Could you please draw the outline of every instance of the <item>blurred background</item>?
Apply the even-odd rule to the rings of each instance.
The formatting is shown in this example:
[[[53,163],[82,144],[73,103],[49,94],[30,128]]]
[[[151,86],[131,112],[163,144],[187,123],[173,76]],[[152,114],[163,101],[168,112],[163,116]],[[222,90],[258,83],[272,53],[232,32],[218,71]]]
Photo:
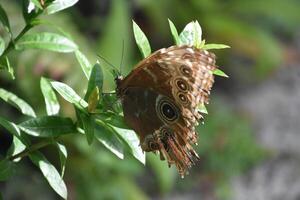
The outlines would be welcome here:
[[[82,52],[86,54],[93,64],[96,60],[96,54],[100,54],[116,66],[120,65],[122,54],[122,44],[124,40],[124,69],[125,75],[142,58],[134,41],[131,22],[133,18],[149,38],[153,51],[173,44],[167,19],[171,19],[180,32],[189,21],[198,20],[203,30],[203,38],[209,43],[221,43],[230,45],[231,49],[213,51],[218,57],[217,63],[231,78],[217,77],[213,90],[204,125],[198,126],[199,138],[197,149],[201,158],[200,162],[192,168],[189,175],[181,179],[174,168],[169,169],[166,163],[161,161],[153,154],[148,154],[146,167],[128,155],[122,161],[95,141],[90,147],[82,136],[65,137],[64,141],[69,151],[65,177],[70,199],[139,199],[150,199],[225,200],[229,199],[244,200],[269,200],[277,199],[300,200],[300,38],[300,2],[296,0],[248,0],[189,0],[185,1],[175,0],[152,1],[148,0],[81,0],[74,7],[44,18],[62,27],[79,46]],[[61,54],[45,51],[29,50],[22,52],[12,52],[9,56],[15,71],[16,81],[12,81],[5,72],[0,72],[0,86],[13,92],[31,104],[41,116],[45,113],[45,107],[39,85],[40,76],[45,76],[67,83],[82,95],[86,84],[86,80],[73,54]],[[38,170],[25,158],[13,178],[4,183],[0,183],[0,191],[5,199],[60,199],[49,186]],[[7,12],[14,32],[18,33],[24,25],[19,1],[9,0],[2,0],[1,4]],[[1,101],[0,106],[1,115],[16,122],[21,121],[22,117],[16,110]],[[0,128],[0,152],[5,152],[11,141],[10,135]],[[71,105],[61,99],[63,115],[74,117],[74,111]],[[48,148],[43,151],[50,160],[58,165],[58,157],[55,149]],[[108,74],[105,78],[105,89],[109,91],[115,88],[112,78]],[[56,32],[54,28],[41,26],[32,31],[46,31]]]

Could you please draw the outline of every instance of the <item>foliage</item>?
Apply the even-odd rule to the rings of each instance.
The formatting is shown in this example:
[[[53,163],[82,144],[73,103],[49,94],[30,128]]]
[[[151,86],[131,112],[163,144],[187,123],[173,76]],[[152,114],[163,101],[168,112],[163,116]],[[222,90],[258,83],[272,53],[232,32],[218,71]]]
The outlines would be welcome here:
[[[10,29],[8,18],[1,6],[2,23],[10,35],[10,39],[7,45],[2,42],[2,52],[1,59],[7,59],[7,55],[14,50],[20,51],[30,49],[37,49],[53,51],[63,53],[74,53],[85,75],[89,81],[86,93],[84,99],[79,95],[69,86],[64,83],[41,77],[40,84],[41,90],[43,94],[46,106],[47,116],[36,116],[33,108],[23,100],[12,93],[3,89],[0,90],[1,98],[17,108],[24,114],[30,116],[28,119],[16,125],[6,119],[1,119],[5,128],[19,140],[19,143],[15,143],[15,149],[22,149],[22,151],[14,152],[7,155],[5,159],[1,161],[2,172],[1,179],[6,179],[10,176],[12,168],[12,162],[18,161],[25,156],[29,156],[32,162],[39,167],[52,188],[63,198],[67,199],[67,189],[62,177],[64,173],[67,156],[67,149],[63,144],[58,143],[59,138],[67,134],[84,134],[90,146],[96,137],[104,146],[122,160],[125,148],[140,162],[145,163],[145,155],[140,146],[136,134],[125,125],[122,118],[121,110],[109,109],[104,104],[104,100],[108,97],[103,92],[103,73],[101,67],[97,62],[93,67],[77,45],[69,36],[48,32],[26,33],[30,30],[43,23],[38,17],[43,14],[52,14],[68,7],[76,3],[76,1],[67,1],[61,4],[55,1],[51,2],[47,2],[43,5],[37,1],[29,2],[23,4],[24,16],[26,24],[18,36],[14,37],[10,34]],[[193,22],[188,24],[181,34],[174,40],[184,44],[199,46],[202,41],[201,36],[201,29],[198,22]],[[59,116],[60,106],[54,90],[58,93],[67,101],[73,105],[76,111],[77,119],[75,123],[69,118]],[[55,168],[39,150],[47,145],[52,145],[56,146],[59,152],[61,170],[61,174]],[[136,41],[145,58],[152,52],[147,38],[135,22],[133,22],[133,28]],[[40,139],[34,144],[22,142],[26,139],[30,141],[30,137],[36,137]],[[177,29],[173,25],[171,30]],[[191,30],[190,27],[197,27]],[[9,126],[14,127],[11,130]],[[202,48],[206,48],[204,44]]]
[[[6,157],[0,161],[0,180],[7,180],[12,176],[21,158],[30,155],[32,161],[41,171],[54,190],[63,197],[66,197],[66,189],[62,179],[65,171],[76,180],[76,193],[80,199],[96,199],[100,197],[107,199],[146,199],[145,195],[134,181],[135,177],[140,175],[143,167],[134,161],[134,156],[144,164],[145,158],[136,143],[129,143],[132,139],[137,142],[136,136],[124,124],[118,103],[111,104],[117,100],[114,95],[103,93],[114,89],[113,78],[106,64],[92,61],[93,54],[89,50],[96,49],[115,65],[120,59],[122,39],[129,43],[131,39],[129,6],[123,1],[112,1],[112,8],[104,24],[89,24],[88,26],[103,30],[100,41],[83,45],[72,31],[72,37],[64,31],[67,25],[60,26],[63,16],[60,11],[78,2],[73,0],[47,1],[29,0],[24,3],[24,16],[26,24],[18,35],[11,17],[6,14],[5,2],[0,7],[0,24],[6,32],[1,32],[0,43],[0,69],[6,72],[12,80],[16,76],[17,80],[14,84],[19,84],[19,90],[24,90],[23,94],[7,88],[0,91],[1,99],[20,110],[23,115],[12,122],[8,116],[4,118],[0,117],[0,123],[14,138]],[[281,48],[270,31],[264,25],[263,20],[256,21],[253,16],[266,16],[273,17],[268,0],[263,7],[254,7],[259,1],[240,7],[244,2],[229,1],[227,5],[219,1],[195,1],[186,2],[150,1],[137,1],[154,26],[150,29],[160,34],[162,42],[167,25],[166,19],[171,16],[180,28],[193,18],[201,19],[201,25],[205,27],[205,33],[199,32],[199,22],[193,22],[183,29],[186,33],[178,32],[173,22],[169,21],[172,36],[176,44],[188,42],[200,48],[210,49],[227,48],[226,45],[207,44],[201,36],[210,33],[205,39],[225,42],[234,48],[231,50],[256,61],[255,70],[258,74],[265,74],[282,60]],[[199,127],[200,137],[199,149],[205,173],[218,173],[229,178],[235,171],[241,171],[248,168],[261,158],[261,152],[254,142],[246,123],[229,110],[222,110],[226,103],[222,102],[222,106],[210,107],[210,115],[205,121],[205,126]],[[33,56],[34,48],[64,53],[63,58],[74,60],[74,54],[78,63],[73,63],[68,77],[73,77],[63,81],[70,83],[71,87],[64,83],[50,79],[47,73],[42,77],[38,76],[39,81],[31,74],[26,74],[27,83],[23,84],[16,74],[16,60],[22,63],[27,54],[28,60],[38,60],[38,56]],[[155,184],[150,185],[162,193],[168,193],[176,182],[176,173],[173,168],[169,169],[157,156],[149,155],[147,161],[152,171]],[[299,20],[293,20],[292,11],[288,16],[285,9],[278,9],[277,21],[269,24],[283,25],[292,29]],[[133,49],[125,44],[124,74],[129,71],[135,61],[132,55]],[[223,138],[224,128],[229,141],[223,148],[221,152],[215,149],[215,141]],[[34,86],[39,86],[45,102],[46,117],[43,112],[43,108],[34,97],[38,95]],[[59,165],[52,161],[54,157],[40,150],[45,148],[57,148]],[[70,116],[69,112],[65,112],[67,106],[76,111],[76,117]],[[138,47],[144,49],[145,37],[141,40],[137,39]],[[290,2],[285,5],[271,4],[275,7],[296,6]],[[145,56],[150,53],[151,49],[150,45],[141,53]],[[227,77],[223,71],[216,70],[214,74]],[[46,52],[43,57],[54,60],[50,53]],[[85,74],[76,78],[74,74],[80,70]],[[141,30],[136,24],[134,33],[141,34]],[[207,112],[205,105],[199,105],[199,109]],[[45,173],[46,169],[51,171],[54,176]],[[85,85],[84,75],[88,81],[88,86]],[[16,58],[16,52],[24,52]],[[227,71],[239,70],[241,68],[233,68]],[[59,65],[55,62],[54,66],[57,70]],[[267,8],[268,12],[264,12],[261,8]],[[145,29],[150,36],[154,34]],[[61,5],[57,2],[67,2]],[[175,9],[169,9],[170,4]],[[246,14],[246,17],[236,17]],[[255,26],[263,27],[258,30]],[[39,51],[39,58],[43,51]],[[73,68],[79,64],[80,68]],[[212,97],[213,101],[219,97]],[[70,167],[66,167],[67,160]],[[30,61],[28,65],[34,65]],[[227,159],[229,164],[226,168]]]

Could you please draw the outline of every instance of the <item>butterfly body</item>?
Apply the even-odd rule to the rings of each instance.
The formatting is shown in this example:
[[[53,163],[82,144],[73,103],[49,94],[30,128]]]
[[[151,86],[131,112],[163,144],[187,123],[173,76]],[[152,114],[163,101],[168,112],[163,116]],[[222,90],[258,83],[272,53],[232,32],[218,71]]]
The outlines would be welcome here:
[[[193,149],[191,145],[197,142],[197,135],[194,128],[203,115],[196,109],[199,104],[208,103],[208,96],[214,81],[214,77],[212,71],[216,68],[214,54],[189,46],[173,46],[156,51],[139,63],[125,79],[117,78],[117,94],[121,100],[123,107],[123,111],[126,123],[139,135],[141,143],[142,149],[146,151],[160,152],[161,158],[167,160],[169,164],[175,164],[180,174],[183,175],[192,164],[198,159],[198,155]]]

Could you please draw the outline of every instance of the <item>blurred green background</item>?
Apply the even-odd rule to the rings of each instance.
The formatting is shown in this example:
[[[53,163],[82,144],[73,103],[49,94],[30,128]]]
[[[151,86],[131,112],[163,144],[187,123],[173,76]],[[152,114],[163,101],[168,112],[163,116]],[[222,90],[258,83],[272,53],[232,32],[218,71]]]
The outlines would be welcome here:
[[[275,167],[277,159],[286,158],[296,154],[298,159],[299,153],[293,142],[298,139],[299,123],[288,124],[286,128],[279,129],[281,123],[299,120],[299,114],[288,114],[277,123],[273,119],[279,114],[293,112],[292,108],[283,109],[288,105],[296,105],[299,92],[300,39],[300,2],[296,0],[255,0],[251,1],[241,0],[189,0],[185,1],[175,0],[152,1],[148,0],[80,0],[76,5],[55,15],[45,16],[46,19],[59,26],[73,38],[93,64],[97,58],[96,54],[100,54],[117,67],[121,62],[123,40],[125,45],[123,65],[125,74],[142,58],[134,41],[131,19],[134,19],[148,37],[153,50],[173,45],[167,18],[172,20],[180,32],[189,21],[198,20],[203,30],[203,38],[209,43],[221,43],[230,45],[231,49],[214,51],[218,58],[217,63],[231,78],[217,77],[212,93],[211,102],[208,108],[209,114],[198,128],[199,138],[197,149],[201,158],[200,162],[192,168],[189,175],[181,179],[174,168],[169,169],[166,163],[161,161],[153,154],[148,153],[146,167],[128,155],[123,161],[95,142],[90,147],[84,138],[79,136],[65,137],[64,141],[69,151],[69,157],[64,180],[67,184],[70,199],[210,199],[247,199],[245,182],[250,184],[248,190],[259,191],[251,183],[256,180],[255,170],[261,167],[267,167],[270,160]],[[70,84],[80,95],[86,87],[86,80],[74,56],[44,51],[31,50],[22,52],[14,52],[9,55],[16,74],[16,81],[11,81],[8,74],[0,73],[0,86],[14,92],[34,106],[38,114],[45,114],[43,98],[39,86],[39,80],[42,75]],[[47,184],[37,169],[25,159],[14,177],[8,182],[0,184],[0,190],[4,199],[59,199]],[[13,30],[18,33],[24,24],[19,1],[1,0],[1,4],[8,13]],[[20,115],[11,107],[0,101],[0,110],[2,115],[17,122],[21,120]],[[0,148],[3,153],[12,139],[0,128]],[[61,99],[63,115],[74,117],[73,107]],[[58,165],[56,149],[47,148],[44,151],[51,161]],[[107,73],[104,86],[106,91],[113,90],[115,86],[112,77]],[[282,140],[286,131],[290,129],[289,140]],[[252,199],[272,199],[273,196],[262,196]],[[285,148],[276,148],[281,141],[285,141]],[[262,194],[272,189],[260,187]],[[296,191],[294,196],[280,199],[298,199]],[[43,26],[34,31],[53,29]],[[282,99],[276,106],[271,106],[276,99]],[[300,192],[300,186],[296,184],[292,188]],[[285,194],[274,187],[279,196]],[[276,91],[279,96],[272,96],[272,91]],[[274,143],[274,137],[280,137]]]

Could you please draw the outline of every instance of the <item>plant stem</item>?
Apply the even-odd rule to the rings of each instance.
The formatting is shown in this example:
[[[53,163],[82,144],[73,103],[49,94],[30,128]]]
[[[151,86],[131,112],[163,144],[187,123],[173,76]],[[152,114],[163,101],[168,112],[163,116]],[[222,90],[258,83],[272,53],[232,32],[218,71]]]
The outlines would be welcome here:
[[[11,40],[1,56],[4,56],[2,57],[6,56],[6,53],[7,55],[12,48],[13,48],[15,43],[28,31],[32,28],[32,25],[31,24],[27,24],[18,35],[16,38]]]
[[[44,140],[40,142],[33,145],[28,148],[27,148],[21,152],[17,154],[13,155],[9,157],[7,157],[9,158],[7,159],[12,161],[17,158],[22,158],[26,156],[32,152],[33,152],[42,148],[52,143],[54,141],[48,140]]]

